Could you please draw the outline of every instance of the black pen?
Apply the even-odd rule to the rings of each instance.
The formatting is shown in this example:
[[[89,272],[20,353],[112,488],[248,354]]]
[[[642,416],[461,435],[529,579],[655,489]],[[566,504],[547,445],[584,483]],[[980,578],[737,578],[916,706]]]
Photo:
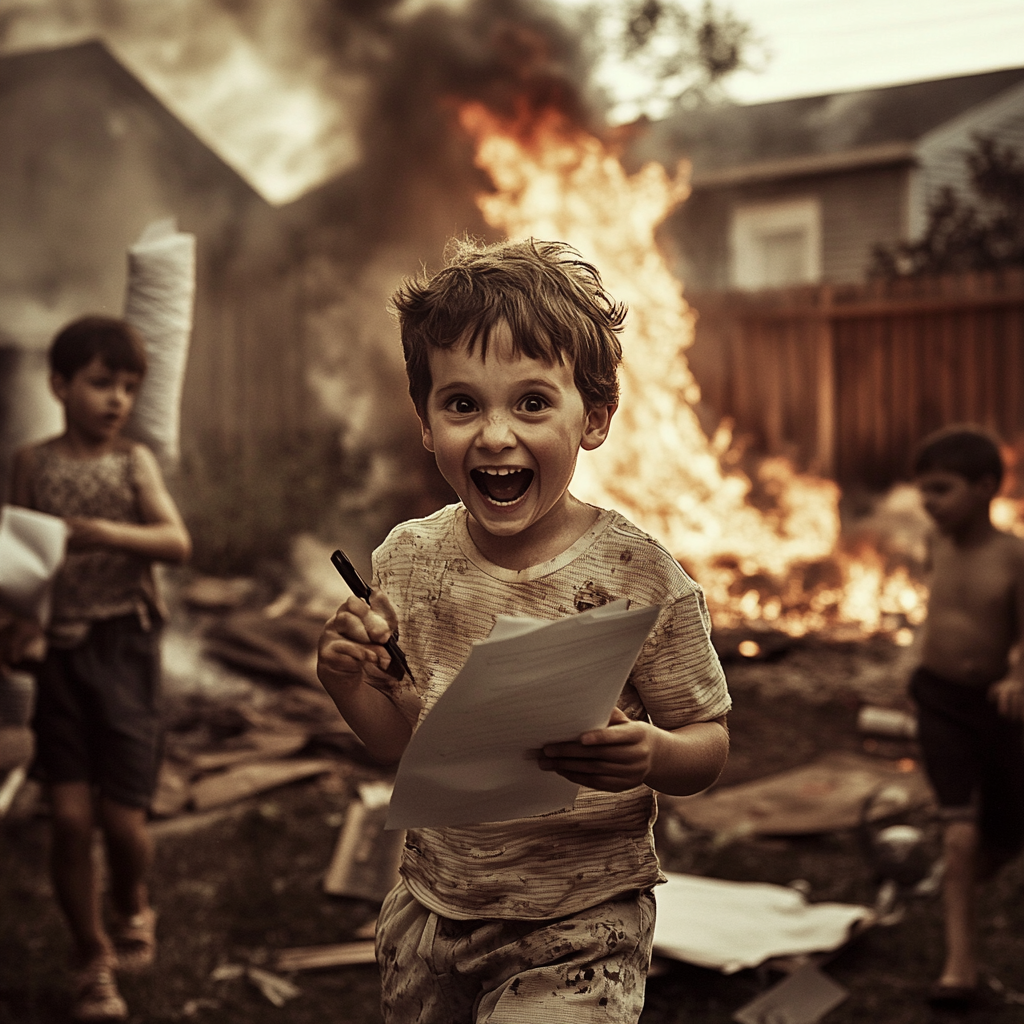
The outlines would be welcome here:
[[[371,589],[362,579],[348,557],[339,549],[332,554],[331,561],[355,596],[369,604]],[[400,681],[406,673],[412,678],[406,659],[393,634],[383,646],[390,656],[390,663],[385,671],[395,679]]]

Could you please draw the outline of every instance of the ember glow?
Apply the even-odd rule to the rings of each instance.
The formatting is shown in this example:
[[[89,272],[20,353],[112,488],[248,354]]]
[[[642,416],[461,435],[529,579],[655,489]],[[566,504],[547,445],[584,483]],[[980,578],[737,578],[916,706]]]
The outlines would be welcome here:
[[[888,572],[884,557],[867,547],[851,555],[840,547],[839,489],[834,482],[800,473],[785,458],[767,458],[760,463],[753,480],[740,470],[728,428],[707,438],[693,409],[701,394],[683,355],[693,340],[694,315],[655,243],[655,230],[668,212],[688,195],[684,166],[674,178],[654,163],[629,176],[613,151],[553,110],[505,120],[477,102],[460,107],[460,124],[476,140],[476,163],[490,174],[496,189],[477,200],[488,223],[513,238],[533,237],[568,241],[599,268],[611,294],[628,304],[630,310],[623,338],[622,402],[606,445],[580,459],[573,490],[581,499],[617,508],[662,541],[703,586],[719,626],[761,622],[794,635],[845,627],[859,633],[885,631],[908,643],[910,628],[923,620],[925,589],[904,567]]]

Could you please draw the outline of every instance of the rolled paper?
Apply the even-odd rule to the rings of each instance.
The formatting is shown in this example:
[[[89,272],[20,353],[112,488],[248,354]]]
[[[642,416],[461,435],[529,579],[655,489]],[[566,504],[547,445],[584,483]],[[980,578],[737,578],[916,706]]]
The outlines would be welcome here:
[[[20,615],[38,620],[43,626],[48,622],[50,607],[50,584],[64,560],[68,530],[64,519],[18,506],[4,505],[0,511],[0,603]]]
[[[129,435],[151,447],[165,468],[173,467],[180,457],[180,413],[185,371],[192,327],[195,291],[196,242],[194,235],[177,231],[173,219],[151,222],[128,251],[127,285],[124,317],[140,334],[145,344],[148,366],[127,430]]]

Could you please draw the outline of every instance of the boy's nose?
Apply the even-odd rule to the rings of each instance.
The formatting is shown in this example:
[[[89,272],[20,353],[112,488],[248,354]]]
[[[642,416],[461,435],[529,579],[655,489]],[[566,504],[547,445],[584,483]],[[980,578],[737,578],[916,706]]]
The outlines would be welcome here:
[[[507,416],[496,414],[491,414],[484,421],[479,436],[478,443],[487,450],[496,451],[515,446],[516,441],[514,432]]]

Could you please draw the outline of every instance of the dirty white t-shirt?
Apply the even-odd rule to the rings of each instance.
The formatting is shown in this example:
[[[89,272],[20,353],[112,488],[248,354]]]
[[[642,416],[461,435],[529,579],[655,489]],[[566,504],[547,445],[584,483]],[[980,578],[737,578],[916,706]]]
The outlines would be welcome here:
[[[518,572],[497,566],[482,556],[469,536],[465,506],[458,504],[397,526],[374,554],[374,577],[397,608],[401,641],[413,676],[393,685],[391,696],[414,725],[426,714],[463,666],[473,642],[488,637],[498,615],[556,619],[625,597],[632,606],[664,605],[617,704],[629,717],[669,729],[716,718],[729,711],[730,701],[721,665],[710,641],[710,619],[701,590],[662,546],[615,511],[602,511],[593,527],[566,551],[549,561]],[[618,794],[582,787],[572,809],[507,822],[408,831],[401,872],[410,891],[426,908],[450,918],[545,919],[578,912],[622,892],[648,888],[661,880],[651,832],[657,809],[654,791],[643,785]]]

